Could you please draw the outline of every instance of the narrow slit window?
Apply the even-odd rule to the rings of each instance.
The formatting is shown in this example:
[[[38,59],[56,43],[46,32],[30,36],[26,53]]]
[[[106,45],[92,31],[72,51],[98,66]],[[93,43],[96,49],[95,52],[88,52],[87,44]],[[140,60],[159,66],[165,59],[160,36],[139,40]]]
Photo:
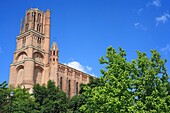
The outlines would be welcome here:
[[[62,91],[62,77],[60,77],[60,88]]]
[[[78,95],[78,82],[76,82],[76,95]]]
[[[70,99],[71,95],[71,80],[69,80],[68,83],[68,96]]]

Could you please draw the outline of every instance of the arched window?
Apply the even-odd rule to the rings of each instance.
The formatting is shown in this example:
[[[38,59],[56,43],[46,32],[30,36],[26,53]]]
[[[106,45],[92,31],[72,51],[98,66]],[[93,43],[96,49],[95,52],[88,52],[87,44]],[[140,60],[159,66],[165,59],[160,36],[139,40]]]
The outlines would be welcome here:
[[[44,58],[42,54],[38,52],[35,52],[33,55],[33,59],[39,62],[43,62],[43,58]]]
[[[33,12],[32,15],[33,20],[35,23],[36,16],[36,12]]]
[[[39,31],[39,24],[37,24],[37,31]]]
[[[24,52],[22,52],[18,54],[16,58],[17,63],[18,62],[24,60],[27,56],[28,55]]]
[[[41,30],[41,25],[37,24],[37,31],[40,32]]]
[[[39,32],[41,32],[41,25],[39,25]]]
[[[17,69],[17,85],[21,85],[23,80],[24,72],[24,67],[22,66],[18,66]]]
[[[71,93],[71,80],[69,80],[68,83],[68,96],[70,99]]]
[[[62,91],[62,77],[60,77],[60,88]]]
[[[39,12],[37,20],[39,23],[41,19],[41,14]]]
[[[38,37],[37,42],[39,44],[41,44],[41,39],[42,38]]]
[[[30,13],[27,13],[27,23],[30,19]]]
[[[53,55],[55,56],[55,51],[53,51]]]
[[[76,95],[78,95],[78,82],[76,82]]]
[[[42,74],[43,70],[41,67],[35,67],[34,74],[34,78],[33,79],[35,84],[37,84],[37,83],[41,85],[42,78]]]

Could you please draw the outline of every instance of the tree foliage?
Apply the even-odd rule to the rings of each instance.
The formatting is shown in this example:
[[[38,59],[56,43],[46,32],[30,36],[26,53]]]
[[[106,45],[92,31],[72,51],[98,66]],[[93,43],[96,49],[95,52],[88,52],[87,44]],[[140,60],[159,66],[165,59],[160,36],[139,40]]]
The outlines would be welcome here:
[[[9,88],[7,92],[9,93],[6,96],[7,102],[6,100],[6,104],[7,105],[3,106],[2,111],[2,113],[4,112],[5,113],[13,112],[14,113],[40,113],[35,109],[37,108],[37,104],[35,103],[34,99],[29,93],[26,89],[22,89],[19,87],[15,89],[13,89]],[[14,93],[14,97],[11,97],[10,95],[10,91],[13,91]]]
[[[4,112],[3,111],[4,106],[6,106],[7,102],[8,98],[7,100],[8,92],[7,87],[7,83],[5,80],[4,82],[0,84],[0,106],[1,110],[0,108],[0,113]]]
[[[50,82],[49,80],[46,88],[43,84],[43,86],[38,85],[40,84],[35,85],[33,89],[34,89],[34,93],[33,94],[35,98],[35,100],[39,105],[39,109],[41,113],[63,113],[67,112],[67,102],[68,100],[66,94],[57,87],[56,87],[54,82],[50,80]]]
[[[151,50],[152,55],[151,58],[147,58],[146,53],[144,53],[137,51],[137,55],[138,55],[137,59],[130,62],[126,61],[126,54],[124,50],[120,48],[118,52],[110,46],[107,50],[106,57],[100,57],[100,63],[105,65],[105,69],[102,69],[101,72],[104,75],[100,79],[103,83],[103,85],[100,85],[94,88],[91,88],[88,86],[85,87],[86,91],[82,93],[87,96],[87,102],[79,108],[83,112],[97,112],[95,113],[102,112],[112,113],[123,112],[144,112],[142,113],[151,112],[169,112],[170,108],[168,92],[167,88],[168,84],[168,79],[169,77],[166,70],[165,64],[166,60],[162,60],[160,54],[154,50]]]
[[[168,84],[168,90],[167,88],[168,91],[168,95],[170,95],[170,81]]]
[[[169,75],[168,77],[167,71],[165,66],[166,60],[162,60],[160,54],[154,50],[151,50],[152,55],[150,59],[147,57],[145,53],[142,53],[138,51],[137,50],[138,56],[137,60],[133,61],[133,76],[134,90],[135,88],[134,94],[136,98],[135,101],[134,107],[135,111],[146,112],[169,112],[170,108],[169,103],[170,102],[168,94],[168,88],[167,90]]]
[[[68,105],[69,109],[74,113],[84,113],[80,111],[80,107],[88,102],[87,101],[88,96],[83,93],[84,91],[85,93],[86,89],[87,86],[91,88],[91,89],[97,86],[99,86],[103,84],[103,82],[101,82],[99,78],[90,77],[90,80],[88,84],[80,84],[80,88],[79,95],[76,95],[69,100]]]
[[[54,82],[50,80],[47,85],[48,86],[42,85],[42,86],[38,84],[34,85],[33,90],[34,88],[34,90],[33,94],[30,94],[27,89],[23,89],[19,87],[15,89],[8,88],[8,89],[4,86],[8,85],[4,83],[3,82],[1,86],[0,84],[2,92],[4,93],[0,93],[1,98],[1,103],[2,103],[0,107],[1,113],[7,113],[11,112],[16,113],[66,113],[68,110],[68,99],[66,96],[66,94],[57,87],[56,87]],[[14,97],[10,97],[10,91],[14,91]]]
[[[107,49],[106,60],[103,56],[100,60],[100,63],[106,65],[106,70],[101,70],[101,72],[103,75],[104,76],[100,78],[103,83],[103,84],[91,89],[90,87],[86,87],[86,92],[84,92],[84,94],[89,96],[88,99],[87,103],[81,107],[81,110],[84,112],[97,112],[95,113],[102,112],[107,112],[111,113],[118,112],[126,112],[130,111],[130,107],[132,106],[133,100],[133,96],[131,91],[129,91],[133,88],[131,86],[132,82],[130,77],[129,76],[130,72],[131,74],[131,64],[127,62],[125,58],[126,54],[124,50],[120,49],[120,52],[118,53],[111,47],[110,47]]]

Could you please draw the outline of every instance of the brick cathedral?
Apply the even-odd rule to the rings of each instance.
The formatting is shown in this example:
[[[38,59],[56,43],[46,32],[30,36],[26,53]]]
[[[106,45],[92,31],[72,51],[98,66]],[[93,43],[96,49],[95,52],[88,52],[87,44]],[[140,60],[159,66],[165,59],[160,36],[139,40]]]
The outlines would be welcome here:
[[[12,64],[10,66],[10,72],[9,85],[10,85],[15,88],[19,86],[23,87],[27,89],[31,92],[34,84],[39,83],[40,85],[47,84],[48,80],[52,80],[55,81],[56,86],[58,86],[70,97],[71,97],[78,94],[80,84],[82,83],[87,84],[89,81],[89,75],[85,73],[70,67],[66,65],[62,64],[58,61],[59,56],[58,55],[58,47],[57,45],[54,41],[51,48],[50,47],[50,9],[45,12],[41,11],[37,8],[32,8],[28,10],[27,9],[25,17],[22,21],[20,27],[20,34],[17,36],[16,41],[16,49],[14,53],[14,56]]]

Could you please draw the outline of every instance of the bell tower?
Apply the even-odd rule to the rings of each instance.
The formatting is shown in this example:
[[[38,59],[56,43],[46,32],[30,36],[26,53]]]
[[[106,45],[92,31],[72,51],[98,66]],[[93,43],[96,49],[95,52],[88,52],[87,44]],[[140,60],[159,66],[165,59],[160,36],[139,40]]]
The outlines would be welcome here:
[[[17,36],[16,41],[16,50],[14,53],[14,57],[13,62],[10,66],[10,74],[9,83],[12,87],[23,86],[28,89],[32,89],[33,84],[37,83],[41,84],[45,84],[47,82],[45,78],[48,78],[48,72],[49,58],[50,50],[49,52],[50,46],[50,9],[45,12],[41,11],[37,8],[32,8],[28,10],[27,9],[25,17],[22,19],[20,27],[20,34]]]
[[[53,42],[52,46],[50,50],[50,73],[49,78],[50,80],[54,80],[57,86],[58,82],[59,81],[55,81],[59,78],[57,78],[58,71],[57,73],[58,69],[58,47],[56,43],[57,42]]]

